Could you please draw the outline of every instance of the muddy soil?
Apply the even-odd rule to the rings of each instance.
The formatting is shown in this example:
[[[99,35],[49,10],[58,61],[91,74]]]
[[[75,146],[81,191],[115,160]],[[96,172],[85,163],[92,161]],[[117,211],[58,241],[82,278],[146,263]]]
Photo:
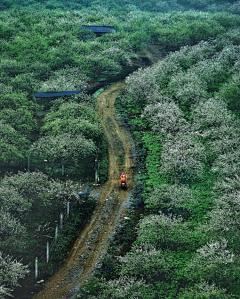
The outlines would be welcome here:
[[[43,290],[34,297],[34,299],[58,299],[73,298],[77,292],[79,287],[81,286],[90,278],[97,266],[101,261],[109,245],[110,239],[114,232],[116,226],[126,210],[127,202],[133,186],[133,170],[132,147],[128,135],[123,127],[120,123],[116,115],[114,103],[117,96],[125,87],[124,82],[120,82],[108,88],[97,98],[99,115],[101,115],[104,126],[104,133],[107,139],[108,144],[109,166],[108,172],[109,176],[108,180],[101,190],[100,196],[95,210],[89,222],[85,227],[77,239],[64,265],[45,286]],[[122,170],[127,174],[128,182],[128,190],[123,190],[119,188],[119,177]]]

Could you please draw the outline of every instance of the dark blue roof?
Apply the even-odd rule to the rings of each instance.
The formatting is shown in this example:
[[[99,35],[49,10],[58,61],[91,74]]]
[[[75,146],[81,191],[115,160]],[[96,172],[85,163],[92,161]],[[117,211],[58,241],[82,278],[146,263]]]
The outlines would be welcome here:
[[[117,30],[113,27],[109,26],[96,26],[92,25],[94,26],[88,25],[82,25],[80,29],[81,30],[88,29],[86,30],[91,30],[92,32],[101,33],[115,33],[116,31]]]
[[[42,98],[49,97],[59,97],[69,95],[77,94],[81,92],[81,90],[75,90],[73,91],[69,91],[53,92],[39,92],[34,94],[33,96],[36,97],[41,97],[39,98],[44,97]]]

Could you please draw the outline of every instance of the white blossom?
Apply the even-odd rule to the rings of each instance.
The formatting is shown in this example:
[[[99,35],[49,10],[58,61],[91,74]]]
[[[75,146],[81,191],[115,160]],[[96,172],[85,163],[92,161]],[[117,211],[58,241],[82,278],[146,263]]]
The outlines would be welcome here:
[[[204,149],[203,145],[199,142],[195,140],[194,135],[188,134],[178,134],[175,138],[167,140],[162,146],[161,163],[160,167],[162,173],[167,174],[172,178],[179,181],[184,180],[194,180],[201,177],[203,170],[204,162],[206,158]]]

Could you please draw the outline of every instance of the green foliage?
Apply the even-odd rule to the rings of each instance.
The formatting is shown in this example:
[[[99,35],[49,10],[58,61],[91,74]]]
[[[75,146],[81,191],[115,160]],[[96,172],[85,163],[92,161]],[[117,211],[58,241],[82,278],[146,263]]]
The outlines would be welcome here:
[[[47,136],[41,138],[33,144],[31,150],[31,154],[38,157],[42,161],[46,161],[47,165],[50,169],[48,174],[53,175],[53,169],[58,165],[74,165],[79,163],[79,161],[83,161],[83,159],[92,157],[94,152],[96,151],[96,147],[92,141],[85,138],[81,135],[72,135],[67,133],[63,133],[56,136]]]
[[[160,162],[161,150],[161,143],[157,134],[151,132],[147,132],[143,135],[142,140],[148,152],[146,159],[146,166],[148,173],[148,181],[147,183],[152,186],[160,185],[159,184],[159,183],[162,179],[161,175],[157,176],[156,175],[159,171]]]
[[[104,81],[111,76],[118,76],[133,68],[137,57],[134,51],[141,50],[149,43],[159,43],[162,48],[175,51],[151,68],[139,70],[126,79],[126,90],[119,100],[124,108],[124,115],[129,116],[137,143],[139,174],[138,193],[144,193],[145,214],[139,223],[135,245],[130,252],[116,261],[111,254],[105,260],[107,278],[114,272],[115,277],[107,281],[99,281],[88,286],[90,296],[83,290],[85,298],[198,298],[232,298],[239,296],[238,276],[239,272],[239,247],[237,243],[239,210],[238,195],[235,191],[239,173],[238,157],[239,137],[238,124],[227,109],[238,110],[239,60],[239,16],[215,12],[226,10],[239,12],[236,1],[218,3],[212,0],[170,1],[105,1],[103,6],[102,1],[55,1],[5,0],[13,9],[1,11],[0,38],[1,61],[0,66],[0,102],[1,114],[0,135],[1,164],[26,167],[27,158],[40,167],[47,160],[45,171],[53,175],[53,169],[68,163],[70,172],[88,179],[93,168],[93,157],[98,146],[101,164],[100,178],[104,180],[107,174],[107,147],[93,103],[86,94],[41,103],[41,108],[32,98],[32,94],[39,90],[54,91],[78,89],[85,90],[89,88],[89,83]],[[89,206],[78,202],[75,194],[76,186],[48,180],[47,176],[34,173],[29,173],[2,179],[0,191],[1,213],[0,228],[1,248],[7,254],[21,257],[28,263],[29,248],[42,252],[41,242],[44,236],[54,232],[54,225],[60,211],[68,200],[78,205],[65,234],[61,234],[54,251],[57,257],[52,259],[46,274],[51,274],[73,241],[84,217],[91,213],[93,205],[89,201]],[[115,252],[128,250],[128,245],[133,241],[131,232],[134,225],[125,223],[115,241]],[[97,25],[111,25],[117,29],[117,33],[93,38],[93,34],[79,31],[82,24]],[[37,127],[33,112],[43,108],[50,111],[45,118],[40,120]],[[216,13],[192,11],[181,12],[176,9],[202,8]],[[146,9],[155,13],[144,12],[137,9]],[[167,12],[156,15],[156,11]],[[36,254],[32,250],[29,258]],[[87,5],[89,9],[79,10]],[[141,204],[142,194],[137,202]],[[121,236],[127,233],[123,242]]]
[[[240,79],[238,75],[236,74],[229,83],[226,83],[220,88],[219,93],[221,97],[225,100],[228,106],[228,108],[235,112],[235,113],[239,115],[240,108],[239,95],[240,97],[239,79]]]
[[[237,298],[231,294],[228,294],[226,290],[225,289],[221,289],[214,285],[210,285],[204,281],[203,282],[196,285],[191,288],[186,290],[176,298],[181,299],[210,299],[208,298],[215,299],[224,299]]]
[[[151,288],[147,285],[143,279],[141,280],[137,280],[134,278],[127,276],[123,276],[116,280],[111,280],[104,282],[99,282],[97,283],[98,289],[99,287],[98,293],[96,296],[92,295],[94,288],[92,291],[92,285],[90,285],[91,289],[91,296],[86,298],[92,298],[106,299],[110,298],[115,299],[127,298],[132,299],[142,299],[149,298],[149,299],[153,298],[151,291]],[[82,296],[81,292],[80,293]]]
[[[191,280],[195,281],[206,279],[206,281],[215,281],[217,277],[217,284],[223,288],[228,287],[234,294],[239,295],[239,287],[236,282],[236,278],[239,272],[239,263],[238,258],[236,258],[232,251],[227,248],[227,239],[222,239],[222,240],[209,243],[206,245],[198,249],[197,252],[196,257],[191,261],[186,269],[187,275]]]
[[[100,136],[102,132],[100,123],[95,113],[94,109],[90,106],[86,104],[80,103],[82,104],[74,103],[63,103],[57,111],[53,111],[47,114],[44,120],[44,124],[41,129],[42,134],[49,135],[58,135],[61,133],[82,134],[87,138],[97,140]]]
[[[45,117],[43,126],[41,128],[41,133],[43,136],[36,144],[37,148],[33,151],[34,156],[47,161],[47,165],[50,166],[51,170],[60,163],[74,169],[71,172],[71,176],[81,171],[81,175],[86,176],[93,176],[93,169],[94,155],[97,147],[100,148],[100,154],[98,158],[102,161],[101,174],[102,178],[106,176],[107,171],[106,166],[107,162],[105,157],[106,151],[105,139],[102,133],[102,126],[92,104],[91,99],[86,98],[90,101],[78,103],[74,101],[60,103],[62,101],[55,102],[51,110]],[[55,143],[57,150],[53,147],[53,151],[50,150]],[[59,148],[62,143],[62,150]]]
[[[236,278],[239,274],[239,263],[238,259],[239,249],[237,238],[239,232],[237,222],[239,211],[239,164],[237,159],[239,150],[239,121],[228,108],[237,113],[237,95],[239,56],[239,44],[233,31],[228,34],[224,19],[227,15],[218,16],[222,23],[214,27],[223,36],[209,42],[203,42],[193,47],[187,46],[176,52],[169,55],[165,59],[149,69],[139,71],[128,77],[126,90],[121,99],[121,103],[126,102],[124,116],[129,115],[137,146],[146,167],[143,174],[137,174],[136,179],[143,178],[145,212],[137,228],[138,236],[131,250],[124,256],[119,258],[118,268],[120,275],[133,276],[140,281],[142,276],[151,287],[151,294],[156,298],[239,298],[239,289]],[[188,19],[180,19],[180,14],[171,14],[179,22],[188,22],[195,13],[187,15]],[[229,17],[229,23],[234,27],[238,22],[237,17]],[[138,171],[142,171],[141,166]]]
[[[225,12],[223,12],[221,13],[215,14],[213,17],[213,19],[217,21],[220,25],[227,29],[231,27],[232,28],[237,28],[239,25],[239,19],[237,15],[229,14]]]
[[[54,237],[56,222],[59,218],[60,212],[65,211],[67,201],[70,202],[70,217],[69,222],[64,223],[64,234],[67,238],[61,237],[58,244],[55,248],[58,257],[60,256],[60,246],[62,252],[61,259],[64,256],[74,240],[76,233],[85,222],[95,205],[95,201],[91,200],[84,201],[76,195],[76,191],[79,186],[70,181],[62,182],[55,180],[50,180],[47,175],[39,172],[28,172],[4,177],[1,182],[0,195],[1,214],[0,229],[0,237],[1,251],[5,254],[10,254],[11,256],[21,258],[24,264],[32,263],[37,253],[39,257],[45,256],[45,249],[46,239]],[[58,258],[52,255],[53,260]]]
[[[150,24],[150,32],[152,32],[152,37],[167,48],[171,49],[178,48],[178,49],[182,46],[189,44],[189,45],[193,45],[203,40],[209,39],[211,37],[215,37],[225,32],[225,29],[210,15],[200,15],[194,12],[185,13],[183,18],[183,14],[178,12],[174,12],[168,15],[167,22],[166,17],[162,26],[157,26],[154,24]]]
[[[91,30],[85,29],[80,31],[78,36],[80,40],[84,41],[85,42],[94,40],[96,37],[96,36]]]
[[[21,165],[21,163],[24,163],[24,160],[27,156],[27,152],[29,145],[30,144],[28,140],[13,128],[12,126],[1,121],[0,124],[0,161],[2,165]]]
[[[10,123],[14,129],[20,133],[25,136],[28,135],[33,132],[36,131],[37,127],[37,123],[35,119],[33,119],[33,116],[31,112],[21,108],[15,110],[11,109],[2,109],[0,112],[0,117],[2,121],[6,123]]]
[[[156,0],[152,0],[151,2],[144,0],[140,2],[137,0],[126,0],[123,2],[119,0],[107,0],[103,2],[99,0],[95,0],[90,3],[85,0],[69,0],[65,1],[47,0],[40,1],[27,0],[23,1],[15,0],[5,0],[0,7],[3,10],[12,7],[17,9],[30,6],[36,9],[40,9],[45,8],[54,10],[58,9],[79,10],[84,8],[88,8],[93,10],[97,10],[96,9],[105,11],[111,9],[116,10],[116,12],[120,8],[125,11],[140,9],[155,12],[166,12],[180,10],[200,10],[221,11],[225,12],[227,10],[235,13],[238,12],[237,7],[238,2],[235,0],[223,0],[219,1],[213,0],[164,0],[160,1]],[[99,18],[93,17],[89,17],[88,21],[99,21]]]
[[[1,94],[0,97],[0,105],[1,109],[7,108],[12,109],[16,109],[23,108],[26,110],[31,110],[29,111],[36,109],[37,107],[36,103],[32,100],[29,100],[27,97],[27,93],[9,93],[11,94],[5,93],[7,94]]]
[[[182,217],[166,216],[161,213],[158,215],[151,215],[147,217],[140,221],[139,226],[137,243],[141,243],[146,242],[146,243],[155,245],[156,248],[169,249],[175,251],[181,250],[186,250],[190,249],[191,233],[186,223],[184,223]]]
[[[180,215],[191,222],[190,226],[198,226],[198,224],[205,221],[205,217],[207,213],[214,206],[213,200],[214,196],[211,191],[212,182],[209,177],[210,182],[205,181],[201,184],[198,183],[190,187],[182,184],[176,184],[172,185],[159,183],[159,185],[149,192],[146,192],[144,201],[146,206],[147,211],[145,212],[152,214],[156,214],[160,211],[167,213],[172,213],[175,215]]]
[[[97,280],[90,280],[85,286],[85,287],[80,289],[77,294],[77,297],[79,297],[83,299],[86,299],[93,295],[98,295],[101,288],[101,283]]]
[[[1,24],[0,27],[0,38],[7,40],[9,40],[14,30],[12,30],[14,29],[4,24]]]
[[[41,271],[42,275],[51,276],[56,272],[63,263],[69,251],[73,245],[76,238],[80,229],[82,229],[88,220],[94,209],[96,204],[96,201],[90,198],[83,204],[79,203],[73,203],[74,208],[72,208],[68,220],[64,225],[58,236],[57,242],[53,248],[50,252],[51,257],[48,263],[43,265]]]

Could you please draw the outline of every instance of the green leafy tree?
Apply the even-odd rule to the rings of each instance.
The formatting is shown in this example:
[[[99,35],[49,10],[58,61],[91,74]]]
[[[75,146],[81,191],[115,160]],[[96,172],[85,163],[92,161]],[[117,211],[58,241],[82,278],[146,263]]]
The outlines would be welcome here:
[[[228,241],[223,238],[217,241],[213,241],[202,247],[197,250],[196,257],[190,262],[188,267],[186,268],[187,274],[190,280],[197,281],[205,280],[211,283],[209,284],[215,283],[222,288],[227,288],[232,291],[233,294],[239,295],[239,286],[237,283],[237,278],[239,274],[240,265],[239,263],[239,259],[232,251],[228,249]]]
[[[98,118],[95,113],[95,112],[91,106],[81,103],[73,103],[63,103],[57,111],[52,111],[48,113],[44,120],[44,124],[41,129],[42,134],[56,136],[65,133],[69,133],[73,135],[77,135],[81,134],[87,138],[98,142],[101,138],[102,132],[102,128]]]
[[[45,133],[47,135],[51,135],[56,136],[62,133],[68,133],[74,135],[82,135],[86,138],[96,140],[94,141],[99,140],[101,139],[102,129],[99,123],[93,123],[89,120],[81,118],[82,117],[77,118],[73,118],[72,117],[68,118],[62,119],[57,118],[57,119],[51,122],[46,123],[41,129],[41,131]]]
[[[0,112],[0,117],[2,121],[3,122],[11,125],[16,131],[20,133],[24,136],[28,135],[33,132],[37,130],[37,123],[35,119],[33,118],[33,114],[29,111],[28,111],[23,108],[19,108],[15,110],[11,109],[2,109]]]
[[[99,119],[95,112],[90,102],[89,104],[87,100],[86,103],[66,102],[61,105],[55,110],[55,109],[51,112],[47,114],[44,120],[45,123],[55,121],[55,119],[62,119],[64,120],[68,118],[78,118],[87,119],[91,121],[91,122],[95,122]],[[86,99],[88,99],[87,97],[86,95]]]
[[[234,75],[231,81],[227,83],[226,83],[220,88],[219,93],[221,97],[225,100],[227,104],[230,109],[237,113],[239,113],[240,108],[239,104],[240,90],[239,86],[240,82],[240,78],[238,74],[234,74]]]
[[[23,164],[27,156],[27,151],[30,144],[30,142],[23,136],[14,129],[11,125],[0,122],[0,160],[2,164],[9,165],[21,165],[22,162]]]
[[[215,299],[230,299],[237,298],[231,294],[228,294],[226,289],[222,289],[218,287],[214,284],[208,284],[205,280],[189,289],[187,289],[181,294],[176,298],[181,299],[210,299],[208,298]]]
[[[87,86],[86,81],[87,83],[88,78],[84,72],[82,68],[80,68],[67,66],[64,68],[56,71],[50,76],[48,80],[46,80],[42,83],[41,90],[43,90],[47,92],[53,91],[72,90],[82,90],[86,88]]]
[[[32,111],[36,109],[37,109],[37,105],[34,100],[29,100],[27,96],[27,93],[23,93],[11,92],[13,93],[8,93],[0,94],[0,105],[1,109],[7,108],[10,109],[23,109]]]
[[[135,278],[127,276],[123,276],[115,280],[108,280],[110,281],[100,283],[99,288],[100,286],[101,290],[97,297],[93,296],[88,297],[94,299],[92,298],[106,299],[110,298],[115,299],[129,298],[130,299],[137,299],[152,298],[150,290],[148,289],[148,285],[145,283],[143,279],[139,280],[136,280]]]
[[[163,210],[172,211],[178,211],[182,209],[182,213],[188,211],[190,212],[192,207],[195,201],[194,194],[191,189],[187,186],[179,184],[171,185],[166,184],[162,184],[161,186],[155,187],[153,191],[148,195],[147,195],[145,200],[146,208],[150,210],[152,214]]]
[[[169,252],[168,253],[161,250],[157,250],[152,244],[142,243],[143,244],[134,245],[128,253],[124,256],[119,258],[121,263],[121,267],[120,274],[126,276],[131,276],[141,279],[143,276],[147,283],[152,283],[162,277],[167,273],[169,269],[169,265],[171,262],[171,256]]]
[[[159,215],[152,215],[148,216],[141,220],[139,224],[138,237],[138,242],[146,242],[151,244],[155,244],[156,248],[169,249],[176,251],[180,249],[186,248],[189,246],[191,233],[187,225],[183,220],[181,216],[177,217],[173,215],[166,216],[161,211]]]
[[[36,156],[42,161],[46,160],[52,174],[54,167],[58,166],[59,164],[63,166],[70,164],[77,164],[84,159],[93,155],[96,149],[95,145],[94,145],[93,141],[87,139],[80,135],[70,135],[67,133],[62,134],[55,136],[50,136],[42,137],[32,145],[31,152]]]

